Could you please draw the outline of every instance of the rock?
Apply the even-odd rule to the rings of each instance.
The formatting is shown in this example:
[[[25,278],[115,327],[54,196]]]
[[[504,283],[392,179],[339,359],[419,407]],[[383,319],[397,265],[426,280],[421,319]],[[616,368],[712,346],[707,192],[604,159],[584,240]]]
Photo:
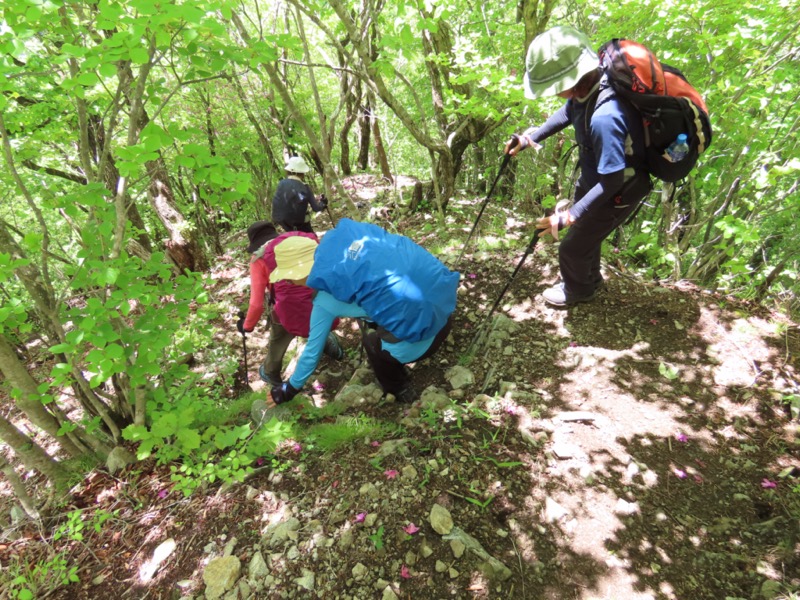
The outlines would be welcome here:
[[[451,516],[448,510],[439,504],[437,503],[432,507],[429,518],[432,528],[441,535],[446,535],[450,533],[454,524]]]
[[[232,537],[226,544],[223,550],[222,556],[228,556],[232,555],[236,545],[238,541],[236,537]]]
[[[354,534],[351,529],[347,529],[343,531],[339,540],[339,547],[342,549],[348,549],[353,544],[354,538]]]
[[[405,564],[409,566],[414,566],[416,563],[417,559],[417,555],[412,551],[408,551],[405,556],[404,559]]]
[[[212,559],[207,565],[203,573],[203,580],[206,585],[205,596],[207,600],[216,600],[222,597],[225,592],[232,589],[236,583],[240,574],[241,566],[239,558],[234,556],[229,556]]]
[[[433,550],[427,542],[427,540],[423,540],[423,541],[420,548],[420,552],[424,558],[428,558],[429,557],[433,554]]]
[[[572,458],[578,458],[576,459],[586,458],[585,452],[575,444],[560,441],[553,444],[552,449],[553,454],[560,460],[566,460]]]
[[[400,439],[387,440],[383,442],[375,455],[374,459],[379,462],[388,457],[394,454],[398,454],[405,457],[409,455],[408,441],[405,437]]]
[[[470,370],[462,366],[454,366],[447,370],[445,374],[445,377],[453,389],[459,389],[467,387],[474,384],[474,375]]]
[[[367,567],[363,564],[359,562],[353,567],[351,572],[353,577],[357,580],[361,580],[367,575],[369,571]]]
[[[275,524],[268,527],[263,537],[268,540],[268,545],[273,548],[283,543],[289,539],[297,539],[297,532],[300,527],[300,521],[296,518],[292,517],[286,521]]]
[[[150,581],[155,574],[166,559],[173,553],[176,548],[176,542],[171,537],[158,546],[154,551],[153,556],[140,567],[139,572],[140,579],[145,582]]]
[[[359,488],[359,494],[362,496],[367,496],[371,498],[376,498],[380,495],[378,490],[376,486],[371,482],[367,482]]]
[[[464,553],[466,546],[461,540],[455,539],[450,541],[450,546],[452,551],[455,558],[460,558]]]
[[[592,422],[603,419],[603,417],[599,415],[585,411],[572,411],[568,412],[564,412],[556,415],[555,419],[565,422]]]
[[[250,580],[257,580],[266,577],[270,572],[262,554],[260,551],[256,551],[248,565],[248,576]]]
[[[418,473],[416,469],[411,465],[405,465],[401,470],[401,478],[405,480],[409,480],[413,481],[418,478]]]
[[[435,564],[435,570],[440,573],[442,573],[448,570],[448,568],[447,564],[440,560],[437,560]]]
[[[374,526],[376,523],[378,518],[378,514],[376,513],[371,513],[367,514],[364,521],[364,525],[369,528]]]
[[[308,591],[313,591],[315,586],[315,573],[309,570],[304,568],[302,571],[302,576],[294,579],[294,583],[300,587]]]
[[[106,461],[106,466],[110,473],[113,473],[124,468],[129,465],[134,463],[137,459],[131,452],[120,446],[116,446],[110,453]]]
[[[452,568],[449,568],[448,573],[451,579],[455,579],[459,576],[459,572],[454,568],[450,567]]]
[[[293,545],[287,550],[286,555],[287,560],[294,561],[300,556],[300,552],[297,546]]]
[[[621,498],[617,502],[615,508],[615,512],[619,514],[628,515],[632,515],[641,511],[637,502],[628,502]]]
[[[469,551],[477,556],[485,562],[481,566],[482,572],[489,578],[504,581],[511,577],[512,573],[510,569],[497,559],[489,554],[476,539],[457,527],[453,527],[451,533],[443,537],[443,540],[451,541],[456,540],[460,541]]]
[[[569,511],[554,500],[548,497],[545,502],[545,522],[554,523],[569,515]]]
[[[398,596],[396,594],[389,585],[383,590],[382,600],[399,600]]]
[[[250,585],[244,579],[240,579],[238,586],[238,594],[237,599],[242,598],[246,599],[251,597],[252,589]]]

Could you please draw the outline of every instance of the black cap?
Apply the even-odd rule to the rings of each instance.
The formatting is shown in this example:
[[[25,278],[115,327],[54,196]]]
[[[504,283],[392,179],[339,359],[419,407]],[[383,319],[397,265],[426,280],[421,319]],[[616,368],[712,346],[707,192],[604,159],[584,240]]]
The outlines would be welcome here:
[[[247,235],[250,243],[247,248],[248,253],[254,253],[262,246],[271,240],[277,237],[278,233],[272,223],[268,221],[258,221],[250,226],[247,230]]]

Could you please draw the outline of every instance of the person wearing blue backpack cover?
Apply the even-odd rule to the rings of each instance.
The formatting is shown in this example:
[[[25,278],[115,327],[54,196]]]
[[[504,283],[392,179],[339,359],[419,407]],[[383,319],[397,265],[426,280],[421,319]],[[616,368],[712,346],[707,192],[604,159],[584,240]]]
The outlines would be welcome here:
[[[319,244],[300,236],[283,242],[275,251],[277,267],[271,274],[270,281],[287,280],[316,290],[312,307],[308,342],[291,377],[270,391],[276,405],[290,401],[297,395],[317,367],[332,323],[338,317],[356,318],[362,322],[362,343],[369,362],[385,394],[392,394],[401,402],[413,402],[417,396],[405,365],[430,356],[441,346],[451,330],[460,276],[446,268],[437,258],[405,236],[388,233],[377,226],[344,218],[335,227],[326,233]]]
[[[602,243],[637,207],[652,188],[646,162],[642,120],[631,105],[618,99],[602,69],[598,55],[585,35],[571,27],[559,25],[535,37],[528,48],[524,81],[526,98],[533,99],[556,95],[568,101],[542,125],[513,136],[506,145],[505,153],[513,156],[572,125],[579,150],[580,177],[575,187],[573,204],[568,210],[538,219],[536,227],[558,239],[558,230],[570,226],[559,247],[560,282],[541,293],[547,304],[561,307],[592,300],[603,284],[600,264]]]

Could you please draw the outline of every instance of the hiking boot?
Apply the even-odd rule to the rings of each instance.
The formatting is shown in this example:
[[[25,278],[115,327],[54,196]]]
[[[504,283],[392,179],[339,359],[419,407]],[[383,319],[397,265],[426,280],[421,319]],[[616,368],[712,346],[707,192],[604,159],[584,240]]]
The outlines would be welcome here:
[[[563,281],[554,286],[545,290],[541,295],[544,300],[549,304],[558,307],[564,307],[573,305],[578,303],[591,301],[596,295],[597,288],[589,294],[582,296],[576,296],[565,291]]]
[[[344,357],[344,352],[336,335],[332,332],[330,332],[327,337],[324,348],[324,354],[338,361]]]
[[[412,385],[408,384],[395,394],[396,400],[399,403],[411,404],[418,399],[418,395]]]
[[[258,373],[261,380],[271,386],[278,386],[282,384],[281,374],[276,372],[267,373],[263,364],[259,368]]]

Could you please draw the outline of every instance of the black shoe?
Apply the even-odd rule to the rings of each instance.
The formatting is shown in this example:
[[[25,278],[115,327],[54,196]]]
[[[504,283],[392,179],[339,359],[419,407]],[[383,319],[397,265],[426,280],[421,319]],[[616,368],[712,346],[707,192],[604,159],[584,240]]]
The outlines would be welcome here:
[[[271,386],[280,386],[282,383],[282,379],[280,373],[267,373],[263,364],[260,366],[258,371],[260,379]]]
[[[336,335],[332,332],[330,332],[326,340],[324,348],[324,354],[338,361],[344,357],[344,352],[340,344]]]
[[[419,397],[412,385],[407,385],[398,392],[395,395],[397,402],[401,403],[410,404],[416,401]]]

